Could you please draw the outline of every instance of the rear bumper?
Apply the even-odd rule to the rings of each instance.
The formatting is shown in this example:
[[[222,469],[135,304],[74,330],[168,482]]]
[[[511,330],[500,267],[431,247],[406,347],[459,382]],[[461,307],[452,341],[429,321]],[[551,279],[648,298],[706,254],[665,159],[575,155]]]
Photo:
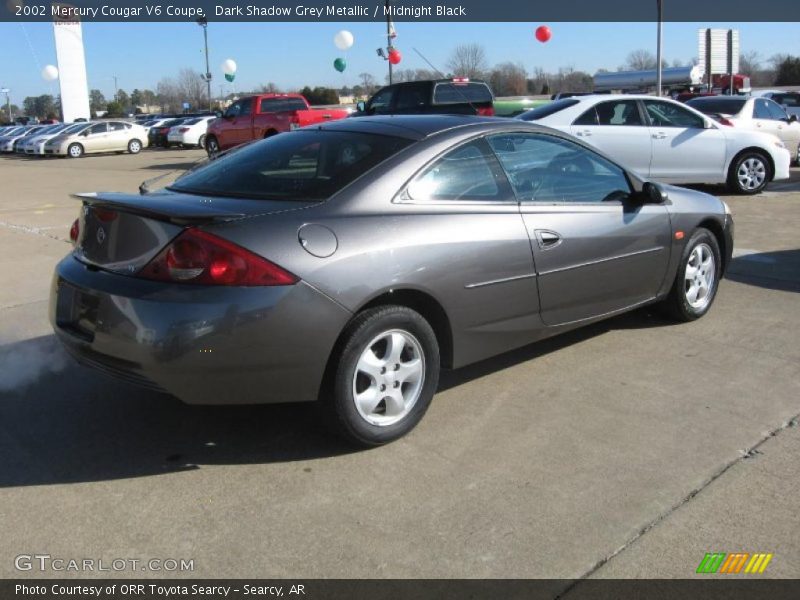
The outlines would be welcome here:
[[[60,341],[80,363],[136,384],[169,393],[190,404],[241,404],[308,401],[317,399],[327,361],[339,334],[352,314],[302,281],[294,286],[249,288],[163,284],[90,269],[69,255],[58,265],[52,283],[49,312],[51,323]]]

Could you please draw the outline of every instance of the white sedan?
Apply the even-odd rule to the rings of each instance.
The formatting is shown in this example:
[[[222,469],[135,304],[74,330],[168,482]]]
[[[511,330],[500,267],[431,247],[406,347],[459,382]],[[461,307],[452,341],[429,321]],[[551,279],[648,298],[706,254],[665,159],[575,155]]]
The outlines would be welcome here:
[[[800,123],[795,115],[788,114],[785,108],[771,99],[766,97],[718,96],[696,97],[688,101],[687,105],[717,120],[724,125],[738,128],[764,132],[773,134],[783,141],[792,154],[795,161],[800,164]]]
[[[170,143],[174,143],[186,147],[195,147],[204,148],[208,123],[216,118],[215,116],[203,116],[189,119],[174,127],[169,130],[167,138]]]
[[[733,191],[744,194],[760,193],[771,180],[789,179],[790,153],[783,142],[771,134],[723,126],[694,109],[672,100],[644,95],[611,95],[599,94],[558,100],[526,112],[515,118],[531,121],[569,133],[605,152],[613,158],[647,178],[674,184],[727,184]]]

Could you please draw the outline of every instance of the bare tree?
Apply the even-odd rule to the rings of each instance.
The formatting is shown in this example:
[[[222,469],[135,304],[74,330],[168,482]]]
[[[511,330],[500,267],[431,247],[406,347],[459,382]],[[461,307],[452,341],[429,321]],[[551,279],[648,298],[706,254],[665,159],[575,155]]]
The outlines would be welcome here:
[[[473,78],[481,78],[487,70],[486,54],[482,46],[476,43],[458,45],[452,53],[447,63],[447,66],[454,76]]]
[[[365,94],[370,95],[374,92],[377,87],[377,81],[373,75],[367,72],[363,72],[358,75],[361,81],[361,86],[363,89]]]
[[[263,84],[259,86],[258,91],[261,93],[281,93],[281,89],[273,82],[268,82],[267,84]]]
[[[182,97],[182,102],[188,102],[193,109],[208,105],[207,88],[206,84],[201,77],[200,73],[192,69],[184,68],[180,70],[177,79],[177,85]]]
[[[160,105],[163,112],[178,112],[181,106],[180,91],[178,86],[174,78],[163,78],[158,83],[156,87],[156,94],[157,100]]]
[[[740,66],[740,72],[747,74],[752,75],[761,70],[762,59],[759,52],[755,50],[751,50],[751,51],[740,53],[740,58],[739,62]]]
[[[644,70],[655,69],[657,64],[656,58],[650,51],[643,49],[638,49],[629,53],[626,60],[626,66],[631,70]]]
[[[402,69],[400,70],[393,71],[393,82],[399,82],[414,81],[435,79],[439,76],[435,72],[425,69]],[[388,82],[388,74],[387,76],[387,84]]]
[[[490,84],[496,95],[501,96],[511,96],[524,95],[527,91],[527,74],[524,66],[518,63],[506,62],[495,66],[491,71],[489,77]]]

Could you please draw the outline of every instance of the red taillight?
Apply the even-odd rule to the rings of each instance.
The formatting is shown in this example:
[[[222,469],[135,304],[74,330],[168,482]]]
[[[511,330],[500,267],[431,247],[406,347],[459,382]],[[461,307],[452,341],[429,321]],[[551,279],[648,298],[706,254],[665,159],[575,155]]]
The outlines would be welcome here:
[[[93,215],[100,221],[104,223],[108,223],[116,219],[119,214],[117,212],[109,209],[101,208],[97,207],[92,209]]]
[[[189,128],[187,127],[182,127],[181,129],[180,127],[178,131],[181,133],[184,133],[189,131]]]
[[[69,233],[70,240],[73,244],[77,244],[80,232],[80,228],[79,219],[76,219],[72,224],[70,228]]]
[[[252,286],[274,286],[291,285],[299,281],[294,275],[264,258],[228,241],[206,232],[190,228],[185,230],[169,244],[149,263],[139,273],[140,277],[161,281],[207,285]]]
[[[477,115],[482,116],[494,116],[495,112],[493,106],[489,106],[491,107],[479,107],[477,110]]]
[[[470,79],[466,77],[457,77],[452,79],[453,83],[460,84],[462,84],[469,83]]]
[[[721,117],[718,122],[723,125],[727,126],[734,127],[734,124],[728,119],[724,117]]]

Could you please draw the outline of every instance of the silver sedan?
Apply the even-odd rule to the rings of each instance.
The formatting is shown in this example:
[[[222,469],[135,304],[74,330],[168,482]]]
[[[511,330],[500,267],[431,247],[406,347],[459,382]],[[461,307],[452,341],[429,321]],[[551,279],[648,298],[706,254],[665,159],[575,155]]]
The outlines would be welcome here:
[[[58,265],[53,282],[49,317],[58,336],[80,363],[198,404],[318,401],[329,425],[362,446],[384,444],[410,431],[424,415],[437,388],[441,368],[455,368],[655,302],[676,318],[691,322],[709,311],[733,249],[733,222],[724,202],[704,193],[644,181],[593,148],[559,132],[521,121],[461,116],[408,116],[349,119],[283,134],[246,146],[187,174],[167,189],[141,195],[110,193],[80,194],[81,210],[71,232],[75,249]]]

